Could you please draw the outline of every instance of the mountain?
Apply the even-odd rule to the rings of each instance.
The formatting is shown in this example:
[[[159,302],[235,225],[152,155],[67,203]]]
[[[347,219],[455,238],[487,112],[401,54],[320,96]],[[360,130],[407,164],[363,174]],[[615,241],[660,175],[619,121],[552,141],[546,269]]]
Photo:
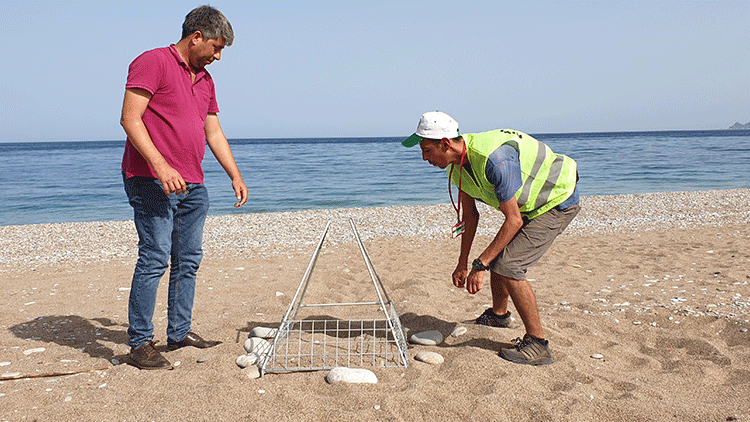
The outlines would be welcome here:
[[[729,129],[737,129],[741,130],[746,129],[750,129],[750,122],[746,123],[747,124],[742,124],[738,122],[735,123],[735,124],[728,128]]]

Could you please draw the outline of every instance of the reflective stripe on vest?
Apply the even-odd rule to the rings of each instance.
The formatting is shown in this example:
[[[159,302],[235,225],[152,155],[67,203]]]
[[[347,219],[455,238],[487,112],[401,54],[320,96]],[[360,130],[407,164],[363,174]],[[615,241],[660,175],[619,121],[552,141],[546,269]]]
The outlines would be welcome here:
[[[515,195],[521,212],[527,219],[532,219],[565,201],[574,192],[576,180],[576,162],[569,157],[553,153],[547,145],[522,132],[503,129],[483,133],[462,135],[467,145],[467,157],[474,174],[474,179],[464,172],[462,187],[467,194],[499,210],[499,202],[495,194],[494,187],[486,178],[485,171],[488,158],[499,146],[506,144],[513,146],[519,154],[523,185]],[[458,171],[453,171],[452,184],[458,185]],[[450,165],[446,170],[450,174]]]

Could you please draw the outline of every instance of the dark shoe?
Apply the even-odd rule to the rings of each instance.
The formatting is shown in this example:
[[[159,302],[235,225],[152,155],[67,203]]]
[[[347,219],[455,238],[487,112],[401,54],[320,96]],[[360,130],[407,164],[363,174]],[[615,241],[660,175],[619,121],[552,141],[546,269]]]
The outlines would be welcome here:
[[[488,308],[482,315],[475,319],[475,324],[480,325],[485,325],[493,327],[508,328],[510,327],[513,320],[510,315],[511,315],[510,310],[505,314],[501,316],[496,315],[492,308]]]
[[[175,343],[168,342],[168,350],[172,351],[183,347],[190,346],[203,349],[204,348],[210,348],[222,343],[221,341],[209,341],[202,338],[197,334],[193,332],[189,332],[184,339],[179,342]]]
[[[549,348],[549,341],[537,338],[529,334],[525,334],[523,339],[517,338],[513,340],[513,347],[501,349],[498,356],[509,361],[516,363],[532,365],[545,365],[554,363]]]
[[[171,363],[165,358],[161,354],[154,346],[158,341],[147,341],[135,349],[131,348],[129,355],[130,358],[136,367],[147,370],[168,369],[173,369]]]

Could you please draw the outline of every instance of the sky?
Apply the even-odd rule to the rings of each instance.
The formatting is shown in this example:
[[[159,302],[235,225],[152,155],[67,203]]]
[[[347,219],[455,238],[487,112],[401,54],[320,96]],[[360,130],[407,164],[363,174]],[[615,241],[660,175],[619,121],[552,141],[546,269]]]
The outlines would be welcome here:
[[[218,0],[209,3],[223,12],[234,28],[235,40],[208,69],[215,80],[222,127],[228,138],[406,137],[415,131],[421,113],[438,109],[454,116],[464,133],[503,128],[539,133],[725,129],[737,122],[750,123],[750,1],[413,1],[405,0],[355,1],[238,1]],[[119,122],[128,64],[143,51],[179,42],[183,17],[201,1],[61,1],[5,0],[0,25],[6,61],[0,72],[0,142],[91,140],[117,140],[126,138]]]

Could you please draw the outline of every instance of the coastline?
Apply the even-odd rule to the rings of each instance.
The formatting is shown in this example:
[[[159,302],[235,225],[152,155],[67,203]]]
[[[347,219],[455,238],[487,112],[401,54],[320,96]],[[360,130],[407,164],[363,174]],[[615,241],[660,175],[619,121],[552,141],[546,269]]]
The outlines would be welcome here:
[[[379,238],[404,237],[417,237],[425,241],[445,238],[456,217],[449,203],[439,205],[328,209],[287,212],[213,216],[207,217],[204,233],[204,254],[205,258],[228,259],[255,255],[268,256],[289,253],[316,245],[328,220],[335,221],[326,239],[334,243],[354,241],[347,220],[352,217],[363,241]],[[750,220],[750,189],[731,189],[581,197],[582,211],[561,236],[586,235],[602,235],[640,231],[682,229],[704,226],[720,227],[730,224],[747,224]],[[137,255],[137,236],[131,220],[119,221],[62,223],[9,226],[0,226],[0,272],[20,270],[24,266],[38,266],[91,263],[101,261],[133,260]],[[494,236],[503,220],[502,214],[479,202],[480,222],[477,235]]]
[[[192,329],[223,344],[208,350],[186,348],[164,354],[177,367],[171,371],[141,371],[127,364],[127,301],[138,241],[131,221],[0,226],[0,420],[164,420],[177,419],[208,420],[394,420],[485,421],[489,420],[622,421],[750,421],[750,236],[750,189],[582,197],[582,212],[529,274],[556,363],[542,368],[511,364],[497,357],[497,350],[523,334],[522,326],[500,329],[470,324],[491,302],[488,286],[473,296],[449,283],[459,245],[446,233],[456,217],[450,205],[325,210],[209,217],[206,224],[203,263],[198,275]],[[346,219],[352,217],[375,267],[397,309],[408,335],[429,330],[440,330],[446,340],[438,346],[408,345],[409,368],[373,368],[378,384],[327,384],[324,371],[269,374],[253,380],[234,363],[254,326],[277,327],[289,305],[327,220],[334,219],[314,272],[309,294],[342,302],[358,301],[370,280]],[[474,254],[489,242],[502,221],[501,213],[482,208]],[[166,344],[166,280],[161,281],[154,320],[156,339]],[[438,352],[446,360],[437,366],[414,360],[420,351]],[[460,325],[468,330],[459,337],[449,335]]]

